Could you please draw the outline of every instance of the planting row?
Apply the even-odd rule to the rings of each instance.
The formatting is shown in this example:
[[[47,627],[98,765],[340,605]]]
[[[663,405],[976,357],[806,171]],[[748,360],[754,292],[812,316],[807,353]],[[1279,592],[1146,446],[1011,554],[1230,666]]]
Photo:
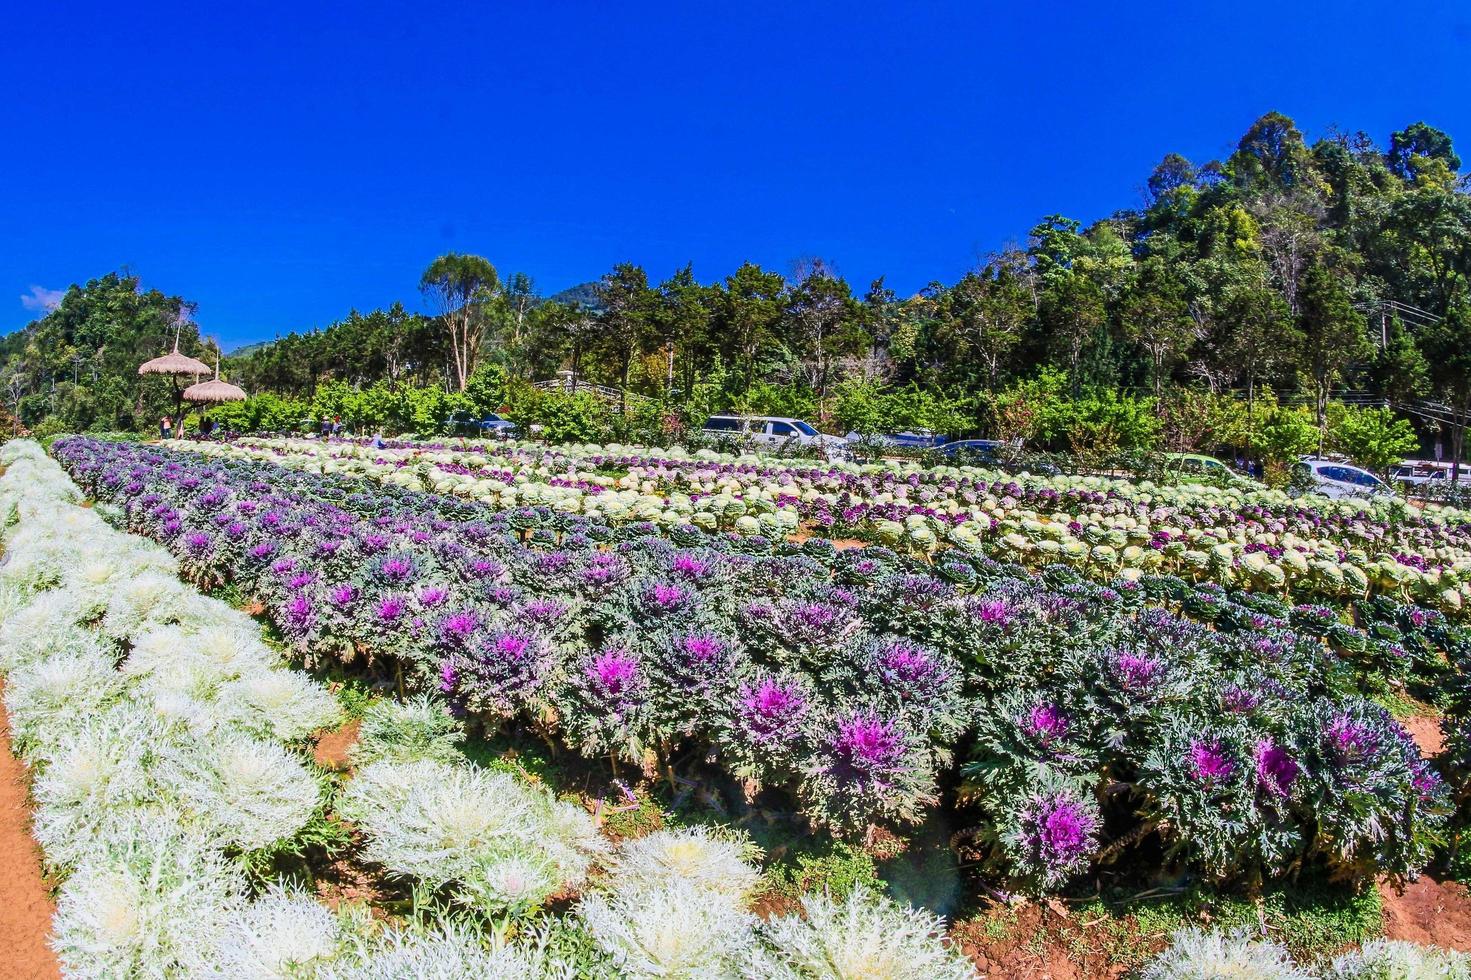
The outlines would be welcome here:
[[[304,739],[339,715],[334,699],[311,679],[284,666],[248,617],[181,584],[175,559],[156,545],[113,529],[83,506],[75,484],[32,443],[10,443],[0,454],[0,526],[6,533],[0,570],[0,667],[15,746],[32,773],[36,835],[60,888],[52,941],[67,976],[324,980],[383,980],[406,977],[604,978],[691,975],[718,977],[967,977],[973,971],[937,939],[941,921],[857,889],[843,902],[813,896],[798,915],[759,921],[747,907],[756,883],[755,852],[738,837],[699,830],[663,832],[614,848],[584,810],[504,773],[473,767],[456,748],[462,725],[427,702],[371,707],[352,757],[357,774],[341,788],[309,763]],[[282,864],[345,830],[345,819],[362,835],[367,860],[412,887],[414,909],[402,928],[386,926],[358,905],[333,912],[278,878]],[[549,896],[581,897],[565,917],[540,911]]]
[[[1218,878],[1259,878],[1316,863],[1345,874],[1409,873],[1427,863],[1447,824],[1448,790],[1386,711],[1352,695],[1362,658],[1435,655],[1466,640],[1442,615],[1410,607],[1366,602],[1373,634],[1340,623],[1330,610],[1150,577],[1100,587],[1062,566],[1038,576],[961,552],[935,570],[881,547],[845,551],[688,531],[667,539],[641,527],[613,528],[543,508],[509,509],[230,457],[218,458],[76,438],[56,443],[56,456],[97,499],[120,504],[129,528],[164,542],[193,576],[232,579],[257,598],[293,645],[317,657],[392,659],[414,683],[491,725],[518,720],[591,756],[609,755],[674,779],[676,761],[713,759],[751,795],[768,788],[839,834],[918,819],[955,780],[994,869],[1022,885],[1046,890],[1131,849],[1164,849],[1168,862]],[[1173,599],[1213,627],[1145,602]]]
[[[1168,573],[1310,601],[1339,601],[1376,593],[1401,597],[1459,616],[1471,610],[1471,518],[1459,511],[1420,512],[1401,502],[1291,498],[1280,492],[1194,484],[1163,486],[1092,477],[1017,477],[973,467],[919,468],[912,464],[818,464],[696,453],[594,447],[550,449],[529,444],[391,443],[382,447],[339,441],[245,439],[197,447],[209,454],[244,453],[319,473],[368,476],[401,486],[476,499],[503,507],[544,506],[614,524],[647,521],[669,528],[685,525],[781,538],[799,531],[834,538],[854,537],[922,555],[953,548],[1037,567],[1060,561],[1101,580],[1127,575]]]

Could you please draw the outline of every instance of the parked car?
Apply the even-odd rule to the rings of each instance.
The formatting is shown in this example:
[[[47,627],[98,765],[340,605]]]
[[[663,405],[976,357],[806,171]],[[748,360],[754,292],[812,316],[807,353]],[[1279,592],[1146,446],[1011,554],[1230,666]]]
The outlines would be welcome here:
[[[1208,481],[1243,487],[1259,487],[1256,482],[1241,474],[1219,459],[1207,455],[1186,453],[1166,453],[1165,458],[1167,468],[1188,481],[1194,478],[1202,478]]]
[[[998,440],[976,439],[950,441],[935,449],[940,454],[965,464],[989,466],[998,464],[1005,444]]]
[[[701,430],[706,434],[720,440],[754,448],[815,447],[824,456],[841,458],[850,455],[846,439],[824,434],[803,420],[787,417],[719,415],[708,418]]]
[[[1059,475],[1061,471],[1054,463],[1034,455],[1021,463],[1007,457],[1005,450],[1007,444],[998,440],[976,439],[948,442],[935,448],[936,453],[958,464],[1000,468],[1012,472],[1024,471],[1047,476]]]
[[[1311,491],[1331,498],[1364,497],[1391,495],[1393,491],[1389,484],[1370,472],[1337,460],[1307,457],[1300,460],[1297,466],[1298,475]]]
[[[495,413],[489,413],[483,418],[477,419],[466,413],[455,413],[445,421],[450,432],[458,434],[474,434],[491,435],[502,438],[509,438],[516,432],[516,425]]]
[[[886,448],[919,450],[936,448],[949,442],[949,436],[926,431],[906,432],[879,434],[860,434],[856,432],[849,432],[844,439],[848,442],[882,449]]]

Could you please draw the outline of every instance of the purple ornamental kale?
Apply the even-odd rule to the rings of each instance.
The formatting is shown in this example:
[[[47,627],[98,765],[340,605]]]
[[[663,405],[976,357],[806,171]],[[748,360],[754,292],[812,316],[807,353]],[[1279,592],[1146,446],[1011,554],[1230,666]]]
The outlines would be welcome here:
[[[744,735],[757,747],[768,751],[791,744],[799,736],[809,708],[808,699],[798,684],[790,682],[786,683],[771,677],[764,677],[754,684],[743,684],[740,689],[738,705],[738,724]]]
[[[1043,746],[1050,748],[1056,742],[1066,737],[1070,727],[1069,720],[1059,707],[1051,703],[1044,702],[1033,706],[1021,721],[1021,729],[1027,735],[1040,741]]]
[[[860,711],[838,717],[835,731],[829,736],[828,747],[830,758],[828,772],[840,783],[852,784],[865,789],[885,789],[893,786],[909,767],[905,764],[906,746],[905,736],[898,723],[884,719],[871,711]]]
[[[1209,788],[1215,788],[1229,783],[1234,775],[1237,767],[1218,740],[1193,739],[1190,746],[1189,757],[1190,773],[1193,779]]]
[[[340,610],[344,610],[354,605],[358,598],[359,593],[357,588],[350,584],[343,583],[332,587],[327,594],[329,603]]]
[[[1112,660],[1112,668],[1115,679],[1123,690],[1132,694],[1149,693],[1163,677],[1164,667],[1162,662],[1146,653],[1136,651],[1122,650],[1116,653]]]
[[[462,610],[448,614],[440,620],[437,631],[439,647],[450,650],[458,650],[464,648],[481,625],[480,617],[472,610]]]
[[[1278,798],[1287,798],[1301,770],[1299,764],[1293,759],[1284,747],[1277,745],[1270,739],[1264,739],[1258,742],[1256,754],[1257,785],[1270,796]]]
[[[1378,734],[1367,725],[1354,719],[1347,712],[1334,715],[1324,730],[1324,738],[1330,753],[1339,765],[1351,765],[1369,760],[1378,752],[1380,745]]]
[[[1086,868],[1096,848],[1097,815],[1070,793],[1061,791],[1034,796],[1022,810],[1020,816],[1020,840],[1027,859],[1039,869],[1045,882],[1058,883]]]

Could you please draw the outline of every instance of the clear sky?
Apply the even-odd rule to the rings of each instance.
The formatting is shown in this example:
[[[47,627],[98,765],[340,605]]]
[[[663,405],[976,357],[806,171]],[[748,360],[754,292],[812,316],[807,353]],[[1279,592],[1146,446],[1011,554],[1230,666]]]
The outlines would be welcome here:
[[[1272,108],[1292,115],[1311,140],[1335,126],[1377,138],[1420,118],[1450,132],[1471,159],[1471,4],[1451,2],[1026,3],[874,4],[402,3],[79,3],[21,0],[6,7],[0,52],[0,332],[23,326],[56,290],[126,265],[150,285],[198,301],[200,326],[229,347],[397,300],[418,305],[417,276],[434,256],[449,249],[484,254],[504,272],[528,271],[544,295],[597,277],[618,261],[640,262],[657,281],[687,261],[709,282],[749,259],[785,272],[799,256],[824,256],[860,288],[882,273],[901,294],[961,275],[983,252],[1020,240],[1041,215],[1058,211],[1087,221],[1139,203],[1143,180],[1166,151],[1201,161],[1226,155],[1251,121]]]

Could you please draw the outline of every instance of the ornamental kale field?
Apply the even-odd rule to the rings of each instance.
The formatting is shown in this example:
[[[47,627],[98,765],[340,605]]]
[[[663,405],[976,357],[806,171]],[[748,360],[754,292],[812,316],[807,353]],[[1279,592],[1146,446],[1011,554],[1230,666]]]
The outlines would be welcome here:
[[[613,766],[635,765],[652,777],[703,779],[732,798],[766,798],[837,834],[859,838],[917,823],[936,807],[956,808],[960,823],[973,827],[997,876],[1027,890],[1058,889],[1102,860],[1127,860],[1131,849],[1210,878],[1259,881],[1320,864],[1336,875],[1414,874],[1447,839],[1453,793],[1373,694],[1468,648],[1467,636],[1440,613],[1377,596],[1331,606],[1290,606],[1272,595],[1149,575],[1098,585],[1064,564],[1031,571],[952,549],[932,563],[878,546],[852,549],[633,522],[613,524],[547,507],[506,508],[369,481],[306,473],[232,455],[216,457],[73,438],[56,443],[56,457],[91,495],[120,506],[127,528],[166,544],[196,581],[232,581],[261,604],[293,648],[314,659],[393,666],[409,688],[436,693],[463,716],[485,726],[519,725]]]

